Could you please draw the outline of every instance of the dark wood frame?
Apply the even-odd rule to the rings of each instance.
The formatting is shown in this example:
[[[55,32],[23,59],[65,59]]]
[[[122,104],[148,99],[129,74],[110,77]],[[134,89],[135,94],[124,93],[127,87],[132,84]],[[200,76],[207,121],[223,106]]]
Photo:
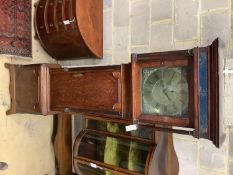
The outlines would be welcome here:
[[[208,75],[209,85],[208,89],[209,93],[208,98],[209,103],[208,106],[208,137],[207,139],[211,140],[217,146],[215,147],[220,147],[220,128],[219,123],[220,125],[219,102],[219,73],[220,75],[219,68],[219,54],[218,52],[219,42],[217,38],[208,48],[208,70],[209,68]]]
[[[79,172],[79,167],[78,169],[77,164],[78,162],[83,163],[89,165],[89,163],[95,163],[96,165],[101,167],[105,169],[113,172],[118,173],[133,175],[144,175],[144,174],[133,171],[128,170],[118,167],[106,164],[106,163],[101,162],[97,161],[87,158],[79,156],[76,154],[75,153],[78,153],[78,149],[82,139],[85,135],[85,134],[90,133],[97,135],[99,135],[112,136],[116,138],[127,139],[144,142],[144,140],[139,138],[134,138],[130,136],[128,136],[122,137],[121,135],[113,133],[104,132],[88,130],[83,130],[78,136],[75,141],[73,149],[74,156],[73,154],[73,161],[74,167],[76,172]],[[151,143],[152,147],[147,156],[146,164],[145,169],[145,175],[147,175],[149,172],[149,167],[151,164],[152,159],[156,148],[156,145],[152,142],[148,142]]]
[[[74,173],[72,171],[72,121],[72,115],[63,113],[62,114],[56,115],[54,117],[54,125],[53,136],[53,140],[55,155],[55,162],[56,170],[57,170],[56,174],[61,175],[74,175]]]
[[[177,126],[193,128],[195,131],[183,131],[183,134],[192,134],[195,138],[200,138],[200,126],[199,103],[199,49],[206,49],[208,54],[208,122],[207,135],[206,139],[208,139],[212,141],[216,147],[220,147],[220,138],[219,131],[220,133],[219,120],[220,122],[219,115],[219,69],[218,38],[209,46],[204,48],[199,48],[197,47],[191,50],[176,51],[145,54],[132,54],[132,85],[133,107],[133,119],[139,123],[150,125],[154,125],[158,130],[162,130],[179,133],[178,130],[167,127],[168,126]],[[141,99],[140,88],[140,68],[143,67],[154,67],[152,66],[162,67],[166,66],[165,62],[169,60],[171,61],[167,65],[172,67],[180,60],[183,58],[188,60],[188,65],[190,66],[189,73],[189,77],[191,81],[189,81],[189,98],[193,100],[189,102],[189,107],[191,107],[191,111],[189,113],[189,120],[176,119],[176,118],[168,116],[157,116],[153,118],[151,117],[155,115],[145,115],[141,113],[141,104],[140,97]]]
[[[95,116],[89,115],[84,115],[83,118],[84,122],[83,123],[83,128],[88,131],[93,131],[93,132],[97,131],[99,133],[107,134],[111,135],[113,134],[113,136],[116,135],[116,134],[106,131],[102,131],[94,129],[90,129],[88,126],[88,120],[96,121],[100,121],[116,123],[120,125],[125,125],[125,126],[133,124],[131,121],[119,119],[115,118],[116,119],[105,118],[104,116],[100,116],[96,115]],[[132,136],[124,134],[117,133],[117,137],[118,136],[123,138],[134,139],[140,141],[151,143],[155,143],[155,135],[153,132],[152,139],[152,140],[144,138]],[[140,126],[145,128],[146,127],[152,128],[154,132],[156,129],[156,128],[145,125],[141,125]]]
[[[143,54],[132,54],[132,78],[133,110],[133,116],[134,120],[139,120],[139,122],[165,125],[172,126],[189,127],[193,128],[195,124],[196,116],[197,118],[197,113],[195,105],[196,97],[196,91],[195,86],[196,88],[198,83],[195,79],[197,71],[197,58],[193,55],[193,50],[186,50],[182,51],[164,52],[159,53]],[[170,116],[161,116],[157,115],[143,114],[141,110],[141,87],[140,83],[141,81],[141,77],[140,72],[141,68],[160,67],[176,67],[179,66],[188,66],[188,73],[189,95],[189,110],[187,118],[181,118]]]
[[[195,136],[195,131],[191,130],[181,130],[174,128],[173,128],[170,126],[157,125],[149,123],[143,123],[141,122],[135,123],[131,120],[126,119],[122,118],[118,118],[110,115],[106,115],[90,114],[83,114],[85,115],[85,119],[96,120],[104,120],[106,122],[113,122],[121,124],[128,124],[126,125],[138,124],[142,126],[153,128],[156,131],[166,132],[170,133],[174,133],[188,135]]]
[[[10,82],[9,89],[11,96],[11,105],[10,109],[5,113],[8,115],[18,113],[30,113],[34,114],[51,115],[60,112],[51,111],[50,108],[50,82],[49,69],[52,68],[58,68],[62,67],[58,64],[41,64],[21,65],[17,65],[6,63],[5,62],[5,66],[8,70],[9,68],[10,76]],[[21,71],[22,70],[26,70],[33,71],[38,80],[38,84],[37,89],[38,87],[38,92],[37,99],[38,97],[38,102],[39,103],[35,104],[34,109],[23,109],[17,106],[17,100],[23,100],[21,99],[17,99],[16,93],[17,89],[16,90],[17,84],[17,80],[16,75],[17,77],[17,71]]]

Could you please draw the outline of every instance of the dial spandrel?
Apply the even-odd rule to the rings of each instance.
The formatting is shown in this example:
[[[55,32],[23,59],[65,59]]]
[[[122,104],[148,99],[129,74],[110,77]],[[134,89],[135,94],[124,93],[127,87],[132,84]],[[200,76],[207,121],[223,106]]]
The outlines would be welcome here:
[[[189,91],[187,77],[187,67],[175,67],[173,68],[145,68],[141,69],[141,87],[142,91],[141,92],[142,102],[141,106],[142,110],[142,113],[146,114],[165,115],[172,116],[183,117],[187,116],[188,112]]]

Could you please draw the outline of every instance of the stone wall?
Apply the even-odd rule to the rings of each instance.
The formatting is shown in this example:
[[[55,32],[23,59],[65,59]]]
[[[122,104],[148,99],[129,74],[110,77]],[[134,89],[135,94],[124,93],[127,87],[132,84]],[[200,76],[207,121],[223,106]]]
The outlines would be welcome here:
[[[222,70],[225,65],[233,70],[233,19],[232,15],[233,7],[231,0],[104,0],[104,60],[92,60],[65,61],[59,62],[65,66],[75,66],[103,64],[117,64],[130,62],[130,55],[133,51],[137,53],[189,49],[198,46],[208,46],[215,38],[219,37],[220,43],[220,79],[221,128],[221,138],[222,145],[219,150],[210,142],[204,139],[198,140],[190,136],[185,136],[174,133],[174,144],[179,159],[180,167],[180,175],[233,175],[233,129],[231,129],[233,125],[233,74],[227,77],[223,77]]]

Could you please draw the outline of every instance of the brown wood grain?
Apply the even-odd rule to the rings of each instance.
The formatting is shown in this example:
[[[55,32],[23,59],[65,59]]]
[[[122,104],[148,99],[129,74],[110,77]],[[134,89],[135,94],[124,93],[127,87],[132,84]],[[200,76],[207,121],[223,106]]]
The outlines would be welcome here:
[[[140,122],[145,123],[151,123],[159,125],[172,126],[188,127],[190,126],[190,122],[189,118],[182,118],[167,116],[158,116],[157,114],[155,118],[155,115],[142,114],[136,119],[139,119]]]
[[[193,126],[191,127],[195,128],[194,135],[197,138],[201,137],[200,136],[199,131],[200,127],[199,125],[200,121],[199,114],[199,70],[198,65],[199,67],[198,52],[198,48],[194,48],[194,58],[193,56],[194,61],[191,63],[194,68],[194,69],[190,70],[192,71],[192,75],[189,75],[192,77],[193,81],[192,80],[191,85],[193,88],[190,95],[193,95],[193,99],[194,100],[190,101],[190,107],[193,108],[189,110],[193,110],[193,117],[191,119]]]
[[[102,36],[103,30],[103,0],[76,0],[76,16],[78,21],[78,25],[81,33],[89,49],[99,57],[101,57],[103,48],[102,42],[103,34]]]
[[[208,97],[209,102],[208,105],[208,139],[212,140],[216,147],[220,147],[220,126],[219,103],[219,64],[218,45],[218,39],[216,39],[212,44],[212,45],[208,47],[208,73],[209,86],[208,89],[209,92]]]
[[[156,130],[155,135],[155,139],[157,146],[154,157],[153,164],[150,165],[150,175],[178,175],[179,171],[179,164],[178,160],[174,147],[173,142],[173,138],[172,133],[162,132],[157,132]]]
[[[71,115],[62,113],[64,114],[62,114],[55,116],[54,120],[57,120],[57,127],[53,128],[55,129],[55,135],[56,133],[54,145],[56,161],[57,162],[58,172],[59,175],[72,175],[72,134]]]
[[[50,70],[51,94],[51,109],[54,111],[64,111],[65,108],[68,108],[72,111],[82,111],[102,113],[121,114],[122,110],[122,96],[121,89],[122,85],[121,76],[121,66],[113,67],[109,66],[109,67],[98,68],[94,69],[84,68],[78,69],[71,69],[68,71],[61,69],[54,69]]]
[[[131,64],[122,64],[121,67],[121,76],[122,84],[121,88],[122,94],[122,117],[127,119],[132,120],[132,77],[131,68]]]
[[[35,17],[35,24],[36,34],[41,44],[48,53],[55,58],[62,60],[67,59],[88,58],[92,57],[101,58],[103,55],[103,0],[41,0],[36,4]]]
[[[194,67],[194,59],[193,50],[186,50],[184,51],[162,52],[157,53],[139,54],[132,54],[132,84],[133,106],[133,116],[134,120],[138,120],[145,123],[158,124],[173,126],[190,127],[194,128],[194,118],[199,116],[195,114],[194,107],[195,99],[194,97],[196,93],[194,90],[194,84],[195,78],[197,74],[194,75],[195,71],[193,70],[197,67]],[[181,118],[169,116],[163,116],[155,115],[143,114],[141,110],[141,77],[140,72],[142,68],[155,67],[176,67],[179,66],[187,66],[188,70],[189,97],[189,111],[187,116]]]
[[[21,65],[7,64],[6,62],[5,67],[9,69],[10,75],[10,83],[9,87],[11,98],[11,109],[7,110],[7,114],[22,113],[27,113],[47,115],[52,114],[55,112],[50,110],[49,101],[49,95],[50,91],[49,84],[49,80],[48,69],[53,68],[57,68],[61,65],[53,64],[39,64],[25,65]]]

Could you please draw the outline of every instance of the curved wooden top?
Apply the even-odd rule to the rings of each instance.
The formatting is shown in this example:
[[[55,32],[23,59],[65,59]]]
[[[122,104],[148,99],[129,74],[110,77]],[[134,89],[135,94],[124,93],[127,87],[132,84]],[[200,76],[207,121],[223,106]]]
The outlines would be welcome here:
[[[103,1],[101,0],[76,0],[76,12],[77,24],[81,34],[86,44],[93,53],[98,57],[102,57],[103,55]]]

